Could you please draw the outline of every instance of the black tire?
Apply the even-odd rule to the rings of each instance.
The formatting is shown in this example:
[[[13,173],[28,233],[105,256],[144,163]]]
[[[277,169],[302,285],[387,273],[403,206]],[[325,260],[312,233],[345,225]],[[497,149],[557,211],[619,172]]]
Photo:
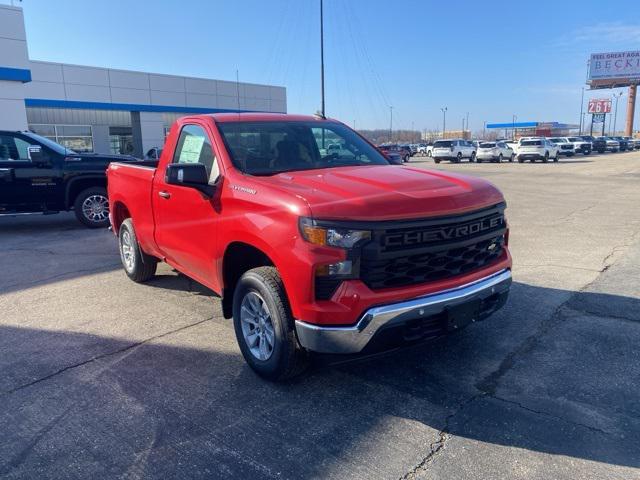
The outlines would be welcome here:
[[[460,163],[462,159],[462,155],[461,152],[458,152],[457,157],[456,155],[455,163]]]
[[[477,158],[476,152],[472,152],[471,156],[469,161],[472,163],[476,161],[477,161],[477,160],[476,156]]]
[[[515,153],[514,153],[510,156],[509,161],[510,163],[514,162],[514,160],[516,157]]]
[[[431,157],[432,155],[431,151],[427,151],[427,157]]]
[[[498,158],[497,162],[500,163],[504,162],[503,161],[503,155],[500,153],[498,157]]]
[[[547,152],[549,151],[545,152],[545,155],[542,161],[544,162],[542,163],[548,163],[549,159],[550,155],[549,157],[549,152]]]
[[[90,187],[80,192],[74,201],[74,212],[77,218],[81,223],[90,228],[106,228],[109,224],[109,208],[106,188],[100,187]],[[97,208],[89,207],[89,203],[96,205]],[[99,204],[103,207],[98,208]]]
[[[408,161],[409,163],[409,155],[405,155],[403,158],[403,162],[407,163]]]
[[[139,246],[131,218],[126,218],[118,230],[119,249],[121,261],[126,274],[132,280],[139,283],[147,281],[154,277],[157,269],[158,259],[143,252]]]
[[[482,159],[476,158],[476,163],[482,163]]]
[[[524,163],[524,159],[520,158],[518,158],[518,163]]]
[[[248,271],[243,274],[235,288],[233,300],[233,322],[238,344],[245,360],[252,369],[263,378],[273,381],[284,381],[299,375],[308,368],[309,360],[307,352],[299,346],[295,332],[294,320],[291,313],[282,281],[275,267],[260,267]],[[268,309],[274,333],[274,344],[270,356],[265,360],[261,360],[252,353],[242,331],[241,310],[242,302],[246,295],[253,292],[259,295]]]
[[[434,161],[437,165],[438,164],[442,161],[439,159],[434,159]]]

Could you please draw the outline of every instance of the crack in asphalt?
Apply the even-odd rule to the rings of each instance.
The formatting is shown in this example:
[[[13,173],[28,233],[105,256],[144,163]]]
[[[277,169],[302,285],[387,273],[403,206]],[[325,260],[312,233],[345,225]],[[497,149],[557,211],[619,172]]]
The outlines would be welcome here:
[[[189,324],[167,332],[162,333],[128,345],[122,348],[95,356],[88,359],[62,368],[48,375],[6,391],[0,393],[0,397],[7,396],[50,379],[68,371],[88,364],[118,354],[123,353],[155,340],[166,337],[171,335],[199,325],[211,320],[215,317],[211,316],[202,320]]]
[[[532,413],[552,418],[569,424],[587,429],[593,432],[610,436],[614,436],[616,435],[596,427],[573,421],[557,415],[544,411],[538,410],[528,407],[517,401],[508,399],[494,395],[488,395],[488,397],[502,402],[510,404]]]

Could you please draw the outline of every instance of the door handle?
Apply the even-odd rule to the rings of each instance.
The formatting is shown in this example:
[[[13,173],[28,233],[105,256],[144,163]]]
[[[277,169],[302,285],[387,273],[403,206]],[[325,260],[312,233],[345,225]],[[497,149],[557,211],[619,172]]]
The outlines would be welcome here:
[[[159,196],[165,199],[169,199],[171,196],[171,194],[169,192],[165,191],[161,191],[157,193],[159,194]]]

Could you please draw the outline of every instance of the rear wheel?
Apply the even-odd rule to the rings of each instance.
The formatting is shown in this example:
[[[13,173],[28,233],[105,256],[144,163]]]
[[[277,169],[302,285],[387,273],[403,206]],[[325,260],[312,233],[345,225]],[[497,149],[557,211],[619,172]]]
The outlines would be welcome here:
[[[509,157],[509,162],[513,162],[516,157],[515,153],[511,154],[510,159]]]
[[[502,163],[503,159],[503,155],[501,154],[499,154],[498,159],[498,163]]]
[[[518,158],[518,163],[524,163],[524,159],[520,158]]]
[[[257,374],[269,380],[282,381],[297,376],[308,367],[308,354],[299,346],[294,329],[294,323],[280,276],[274,267],[260,267],[248,271],[242,275],[234,291],[233,306],[233,318],[235,334],[244,359]]]
[[[559,156],[560,156],[559,152],[560,151],[556,152],[556,154],[553,160],[554,162],[558,162],[559,160]]]
[[[456,163],[460,163],[462,159],[462,154],[463,153],[459,152],[456,157],[455,161]]]
[[[543,162],[546,163],[549,161],[549,152],[547,152],[549,151],[545,152],[545,155],[543,159]]]
[[[121,225],[118,232],[120,257],[125,271],[128,277],[136,282],[144,282],[152,278],[155,274],[157,267],[158,260],[154,257],[146,254],[140,249],[131,218],[127,218]]]
[[[438,164],[442,161],[440,159],[434,158],[434,162],[437,164]]]
[[[476,152],[472,152],[470,159],[470,162],[475,162],[476,160]]]
[[[78,220],[86,226],[90,228],[104,228],[108,226],[109,222],[109,206],[106,188],[100,187],[92,187],[86,189],[79,193],[74,202],[74,212]]]

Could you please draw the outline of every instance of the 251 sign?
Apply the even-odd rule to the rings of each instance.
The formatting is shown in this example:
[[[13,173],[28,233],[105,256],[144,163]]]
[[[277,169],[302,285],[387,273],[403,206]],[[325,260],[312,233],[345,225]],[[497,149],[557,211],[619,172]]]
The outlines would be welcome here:
[[[588,105],[588,113],[590,114],[611,113],[611,107],[612,103],[611,99],[590,99]]]

